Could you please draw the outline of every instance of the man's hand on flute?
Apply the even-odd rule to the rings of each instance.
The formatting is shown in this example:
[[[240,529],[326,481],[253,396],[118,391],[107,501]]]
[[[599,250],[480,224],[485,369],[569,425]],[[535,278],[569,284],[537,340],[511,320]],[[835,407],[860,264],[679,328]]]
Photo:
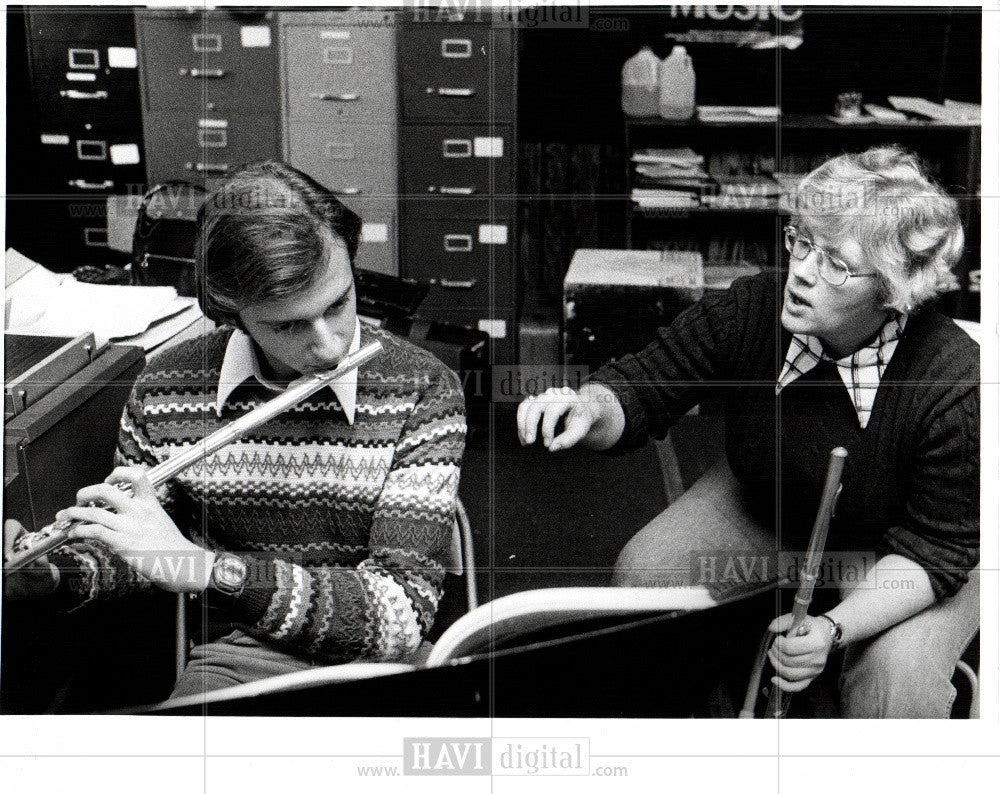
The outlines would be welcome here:
[[[54,592],[58,586],[60,579],[59,569],[42,556],[18,571],[4,574],[4,599],[19,600],[43,597]],[[3,523],[3,551],[5,562],[13,554],[15,542],[26,530],[18,521],[11,519]]]
[[[77,505],[60,511],[56,516],[57,520],[75,520],[84,522],[70,529],[70,540],[90,539],[102,542],[134,569],[163,589],[172,592],[201,592],[208,586],[215,555],[186,539],[157,500],[155,490],[143,469],[136,467],[117,467],[103,484],[82,488],[77,495]],[[132,495],[116,487],[120,483],[131,484]],[[108,507],[87,506],[98,501]]]

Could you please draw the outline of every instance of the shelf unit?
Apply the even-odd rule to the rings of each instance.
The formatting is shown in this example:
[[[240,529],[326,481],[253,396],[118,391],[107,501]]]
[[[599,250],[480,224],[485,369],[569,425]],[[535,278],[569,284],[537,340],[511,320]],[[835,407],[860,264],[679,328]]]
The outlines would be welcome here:
[[[955,316],[978,321],[978,307],[970,294],[970,273],[980,269],[980,175],[981,127],[933,122],[842,124],[822,115],[785,115],[774,121],[702,122],[697,120],[671,121],[658,118],[629,118],[625,120],[626,183],[625,222],[627,248],[638,249],[678,246],[700,249],[707,264],[731,264],[708,255],[711,245],[729,241],[750,254],[741,260],[765,268],[781,268],[784,255],[779,232],[788,215],[776,201],[763,206],[734,198],[724,206],[668,207],[642,210],[630,199],[635,177],[631,155],[636,149],[689,147],[706,157],[707,170],[713,177],[734,175],[713,172],[713,162],[743,163],[743,173],[805,172],[836,155],[851,151],[861,151],[875,145],[895,143],[917,153],[928,165],[933,176],[959,201],[966,238],[966,251],[955,269],[962,289],[942,302],[944,309]],[[763,223],[761,216],[773,218],[773,223]]]

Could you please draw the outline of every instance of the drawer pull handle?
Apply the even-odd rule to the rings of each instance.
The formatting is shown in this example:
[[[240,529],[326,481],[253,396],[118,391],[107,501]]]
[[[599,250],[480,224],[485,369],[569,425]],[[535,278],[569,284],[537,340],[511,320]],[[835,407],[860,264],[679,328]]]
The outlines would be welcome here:
[[[355,102],[361,100],[361,95],[357,93],[345,93],[341,94],[321,93],[311,93],[309,98],[311,98],[323,101],[342,102]]]
[[[217,79],[225,77],[226,72],[222,69],[181,68],[178,73],[182,76],[189,76],[193,78],[213,78]]]
[[[89,182],[83,179],[77,179],[68,181],[68,186],[86,190],[108,190],[114,188],[114,182],[111,180],[105,180],[99,183],[95,182]]]
[[[464,280],[444,279],[439,279],[437,280],[432,280],[432,282],[445,289],[455,289],[470,290],[474,288],[477,282],[475,279]]]
[[[430,87],[426,89],[428,94],[436,94],[442,97],[469,98],[475,96],[476,92],[474,88],[465,88],[443,87],[434,88]]]
[[[72,89],[60,90],[60,96],[68,99],[77,100],[108,99],[108,91],[85,92]]]
[[[345,188],[335,192],[337,192],[343,195],[356,196],[361,194],[364,192],[362,188],[356,187],[351,187]]]
[[[463,234],[445,234],[443,243],[445,252],[471,252],[473,245],[472,236]]]
[[[200,162],[196,163],[188,162],[184,165],[187,170],[193,170],[202,173],[227,173],[229,169],[229,165],[225,163],[208,163]]]
[[[475,186],[457,187],[441,186],[438,191],[442,195],[449,195],[468,196],[473,195],[476,191]]]

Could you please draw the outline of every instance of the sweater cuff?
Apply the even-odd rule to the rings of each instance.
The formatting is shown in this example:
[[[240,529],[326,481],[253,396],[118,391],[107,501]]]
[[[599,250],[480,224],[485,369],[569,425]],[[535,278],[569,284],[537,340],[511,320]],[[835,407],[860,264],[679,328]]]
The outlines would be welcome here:
[[[882,556],[886,554],[896,554],[911,560],[921,566],[927,573],[936,601],[955,595],[968,580],[970,571],[978,564],[980,556],[978,546],[974,548],[955,548],[947,549],[939,547],[903,527],[894,527],[886,533],[877,552]]]
[[[50,601],[58,611],[70,612],[93,600],[96,594],[97,578],[97,571],[86,563],[93,563],[64,545],[48,553],[48,560],[58,568],[60,580],[57,587],[49,597]]]
[[[247,575],[245,584],[239,596],[226,595],[210,586],[205,592],[206,602],[210,607],[217,607],[227,611],[235,621],[248,626],[253,626],[263,618],[277,589],[274,562],[271,558],[239,554],[247,566]]]
[[[604,452],[611,454],[623,453],[642,445],[648,439],[648,427],[644,410],[634,389],[623,375],[608,365],[598,371],[586,382],[599,384],[609,389],[615,396],[622,408],[625,421],[624,430],[619,440]]]

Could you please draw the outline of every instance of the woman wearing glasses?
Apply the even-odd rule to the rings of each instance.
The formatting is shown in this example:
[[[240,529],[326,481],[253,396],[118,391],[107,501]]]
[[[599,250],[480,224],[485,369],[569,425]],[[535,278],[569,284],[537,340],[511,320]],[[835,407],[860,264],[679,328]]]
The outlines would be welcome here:
[[[896,147],[883,147],[830,160],[802,179],[795,197],[792,221],[784,230],[788,272],[786,283],[767,275],[737,280],[728,292],[708,296],[683,313],[644,350],[601,369],[579,392],[551,390],[518,406],[518,431],[523,444],[540,439],[553,452],[580,444],[597,450],[627,450],[664,435],[671,424],[710,394],[724,402],[727,456],[630,541],[620,555],[615,572],[616,584],[639,586],[703,585],[719,600],[751,582],[777,578],[802,558],[817,508],[830,449],[841,445],[849,451],[842,492],[829,533],[826,578],[835,578],[838,594],[827,613],[807,619],[805,635],[779,639],[772,653],[784,691],[801,691],[823,670],[831,653],[842,647],[841,714],[853,717],[947,717],[956,691],[949,683],[957,660],[978,629],[979,485],[979,346],[951,320],[930,308],[935,298],[957,286],[951,268],[961,256],[964,239],[955,200],[927,179],[916,158]],[[773,621],[772,631],[788,628],[789,615]]]

